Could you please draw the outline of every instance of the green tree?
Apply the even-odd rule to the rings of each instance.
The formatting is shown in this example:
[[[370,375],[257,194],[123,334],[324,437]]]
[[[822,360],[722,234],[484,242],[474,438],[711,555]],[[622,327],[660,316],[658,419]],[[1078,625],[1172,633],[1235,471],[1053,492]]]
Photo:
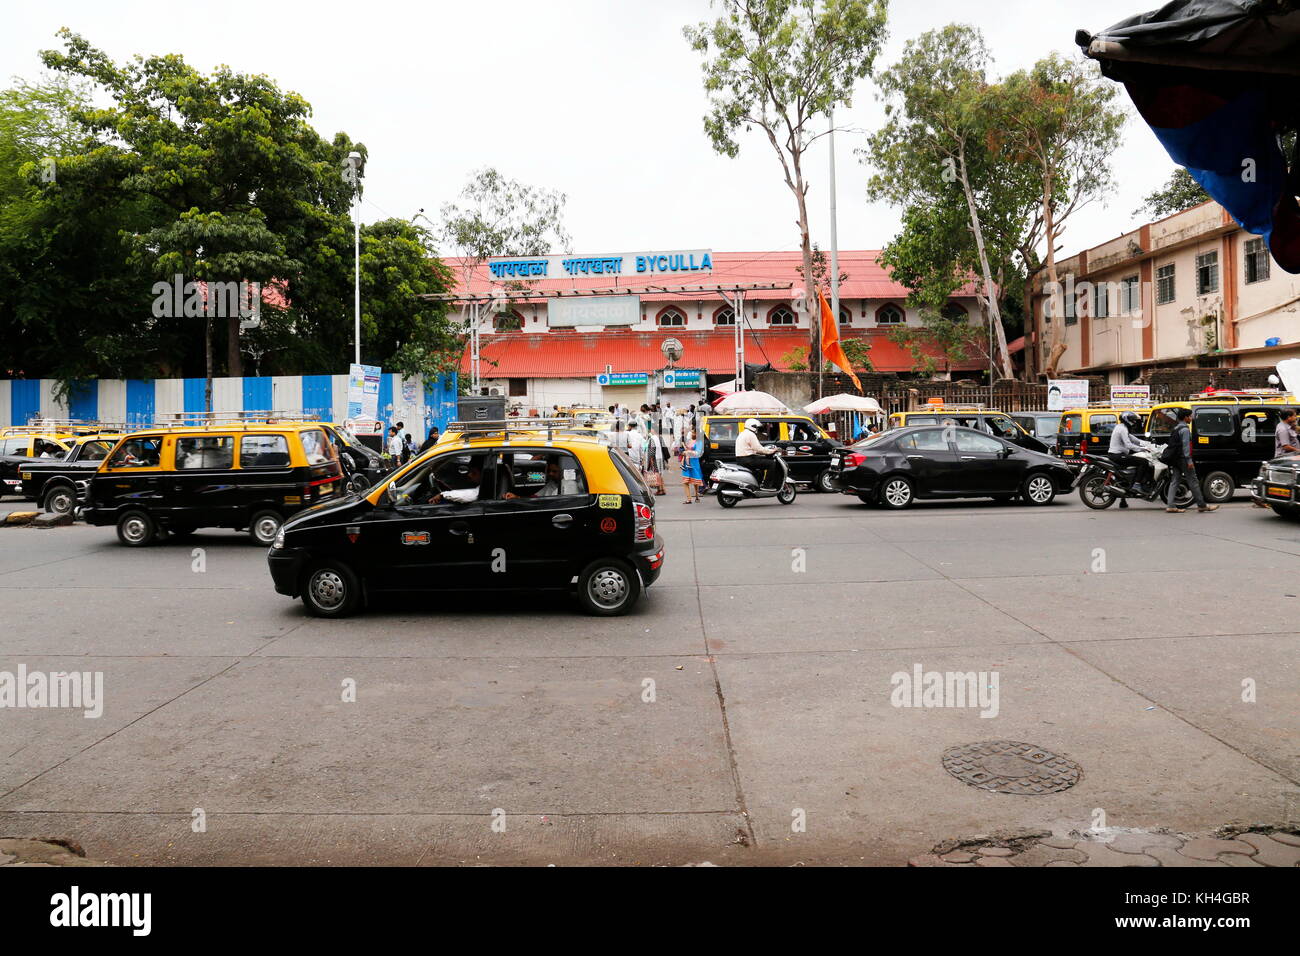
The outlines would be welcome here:
[[[992,130],[991,143],[1009,169],[1027,165],[1035,171],[1039,188],[1045,286],[1053,295],[1050,342],[1043,372],[1054,376],[1065,349],[1064,312],[1053,294],[1059,289],[1055,255],[1068,220],[1080,209],[1105,196],[1113,182],[1109,159],[1127,116],[1116,104],[1117,86],[1102,78],[1093,65],[1074,62],[1054,53],[1013,74],[992,90],[987,101]]]
[[[909,351],[913,364],[913,370],[928,377],[933,377],[941,371],[948,372],[953,364],[964,362],[973,354],[987,354],[987,350],[982,348],[983,337],[976,326],[970,325],[964,311],[951,310],[944,312],[924,307],[920,310],[921,328],[900,327],[890,331],[889,336],[892,341]]]
[[[756,128],[762,132],[779,159],[784,180],[796,203],[803,276],[814,276],[807,203],[808,182],[804,167],[807,149],[824,134],[835,106],[850,104],[857,83],[871,74],[876,56],[885,38],[888,0],[721,0],[722,16],[683,30],[686,38],[703,57],[704,85],[711,109],[704,121],[705,131],[717,153],[734,158],[739,153],[738,133]],[[811,322],[812,353],[820,354],[819,322]]]
[[[992,148],[989,110],[988,53],[981,33],[970,26],[950,25],[909,40],[900,59],[877,77],[888,119],[858,156],[873,168],[868,194],[903,206],[903,232],[884,248],[881,260],[910,291],[910,303],[937,315],[952,295],[979,275],[978,302],[994,343],[994,365],[1004,378],[1012,375],[1002,311],[1008,277],[1018,271],[1017,254],[1036,245],[1038,185],[1023,167],[1008,167]],[[937,340],[951,341],[946,331]]]
[[[1183,211],[1208,200],[1209,196],[1205,191],[1192,177],[1184,167],[1177,167],[1171,174],[1165,185],[1149,194],[1145,197],[1141,206],[1133,212],[1133,216],[1146,216],[1153,219],[1162,218]]]

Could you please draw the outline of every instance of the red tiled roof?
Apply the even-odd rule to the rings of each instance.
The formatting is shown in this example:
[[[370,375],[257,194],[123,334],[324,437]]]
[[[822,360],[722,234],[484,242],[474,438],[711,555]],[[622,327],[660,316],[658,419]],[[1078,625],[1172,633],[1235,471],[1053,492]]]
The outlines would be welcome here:
[[[484,335],[480,339],[481,378],[588,378],[604,373],[608,364],[617,372],[650,372],[664,368],[665,362],[659,347],[668,333],[683,342],[684,354],[679,363],[682,368],[703,368],[710,374],[730,374],[734,372],[734,335],[730,332],[659,330],[654,332],[620,331],[593,333],[557,332],[533,333],[513,332]],[[770,362],[779,370],[788,370],[781,357],[795,347],[810,345],[807,330],[772,332],[748,332],[745,341],[745,358],[750,363]],[[870,357],[875,370],[883,372],[907,372],[913,369],[910,353],[890,340],[886,331],[867,330],[845,331],[844,338],[865,338],[871,345]],[[952,365],[953,370],[974,370],[982,367],[978,360]],[[462,373],[470,373],[468,349],[462,359]]]
[[[804,284],[798,270],[802,263],[800,252],[780,251],[776,252],[714,252],[712,273],[654,274],[626,273],[609,282],[602,282],[603,276],[541,279],[523,284],[530,290],[579,290],[624,287],[793,283],[796,288]],[[840,299],[893,299],[901,301],[908,295],[908,289],[891,278],[889,272],[878,263],[879,250],[839,251],[839,271],[848,278],[839,287]],[[471,292],[485,294],[502,281],[492,277],[486,264],[481,263],[471,272],[468,285]],[[642,293],[642,301],[721,301],[722,295],[715,293],[657,294]],[[459,257],[446,257],[442,260],[454,273],[456,284],[455,291],[463,292],[463,268],[465,260]],[[789,291],[746,292],[746,298],[754,301],[788,299]],[[959,297],[970,297],[976,295],[976,283],[973,281],[953,294]]]

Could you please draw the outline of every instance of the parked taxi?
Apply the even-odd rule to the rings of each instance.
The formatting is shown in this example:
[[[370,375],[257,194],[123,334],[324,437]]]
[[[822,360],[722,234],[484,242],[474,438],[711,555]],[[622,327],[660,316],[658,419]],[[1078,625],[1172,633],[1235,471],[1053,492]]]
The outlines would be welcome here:
[[[99,526],[115,525],[120,542],[133,547],[211,527],[245,530],[261,545],[272,544],[285,518],[342,493],[343,475],[335,448],[318,423],[249,424],[237,422],[142,430],[122,437],[89,480],[82,509],[87,523]]]

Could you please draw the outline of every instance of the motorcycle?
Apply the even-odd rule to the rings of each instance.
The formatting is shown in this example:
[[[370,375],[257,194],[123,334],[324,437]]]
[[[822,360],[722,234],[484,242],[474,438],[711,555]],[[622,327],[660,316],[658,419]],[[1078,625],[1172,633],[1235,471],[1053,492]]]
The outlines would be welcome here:
[[[781,505],[787,505],[794,502],[797,492],[794,483],[790,479],[788,466],[782,455],[778,453],[772,457],[772,464],[769,468],[765,483],[761,486],[751,470],[733,462],[721,463],[715,468],[710,477],[711,490],[716,494],[719,505],[725,508],[733,507],[742,499],[775,497]]]
[[[1151,465],[1151,476],[1142,490],[1135,487],[1133,477],[1108,455],[1089,455],[1084,459],[1083,470],[1078,480],[1080,498],[1087,507],[1097,510],[1104,510],[1119,500],[1130,499],[1164,503],[1167,499],[1167,492],[1171,474],[1169,466],[1160,460],[1157,448],[1147,448],[1133,456],[1146,460]],[[1187,508],[1194,500],[1194,495],[1183,480],[1175,498],[1176,507]]]

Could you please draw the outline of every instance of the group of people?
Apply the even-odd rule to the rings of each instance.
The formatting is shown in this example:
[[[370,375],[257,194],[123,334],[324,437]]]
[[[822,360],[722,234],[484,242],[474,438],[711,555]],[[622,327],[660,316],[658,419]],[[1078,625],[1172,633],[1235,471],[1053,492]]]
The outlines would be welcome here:
[[[700,459],[703,453],[703,443],[698,433],[697,414],[694,405],[674,411],[670,405],[663,409],[657,404],[641,404],[639,411],[611,405],[609,410],[614,419],[610,440],[611,445],[624,453],[640,471],[657,496],[666,495],[664,474],[671,459],[676,458],[681,474],[686,504],[700,500],[703,481]]]

